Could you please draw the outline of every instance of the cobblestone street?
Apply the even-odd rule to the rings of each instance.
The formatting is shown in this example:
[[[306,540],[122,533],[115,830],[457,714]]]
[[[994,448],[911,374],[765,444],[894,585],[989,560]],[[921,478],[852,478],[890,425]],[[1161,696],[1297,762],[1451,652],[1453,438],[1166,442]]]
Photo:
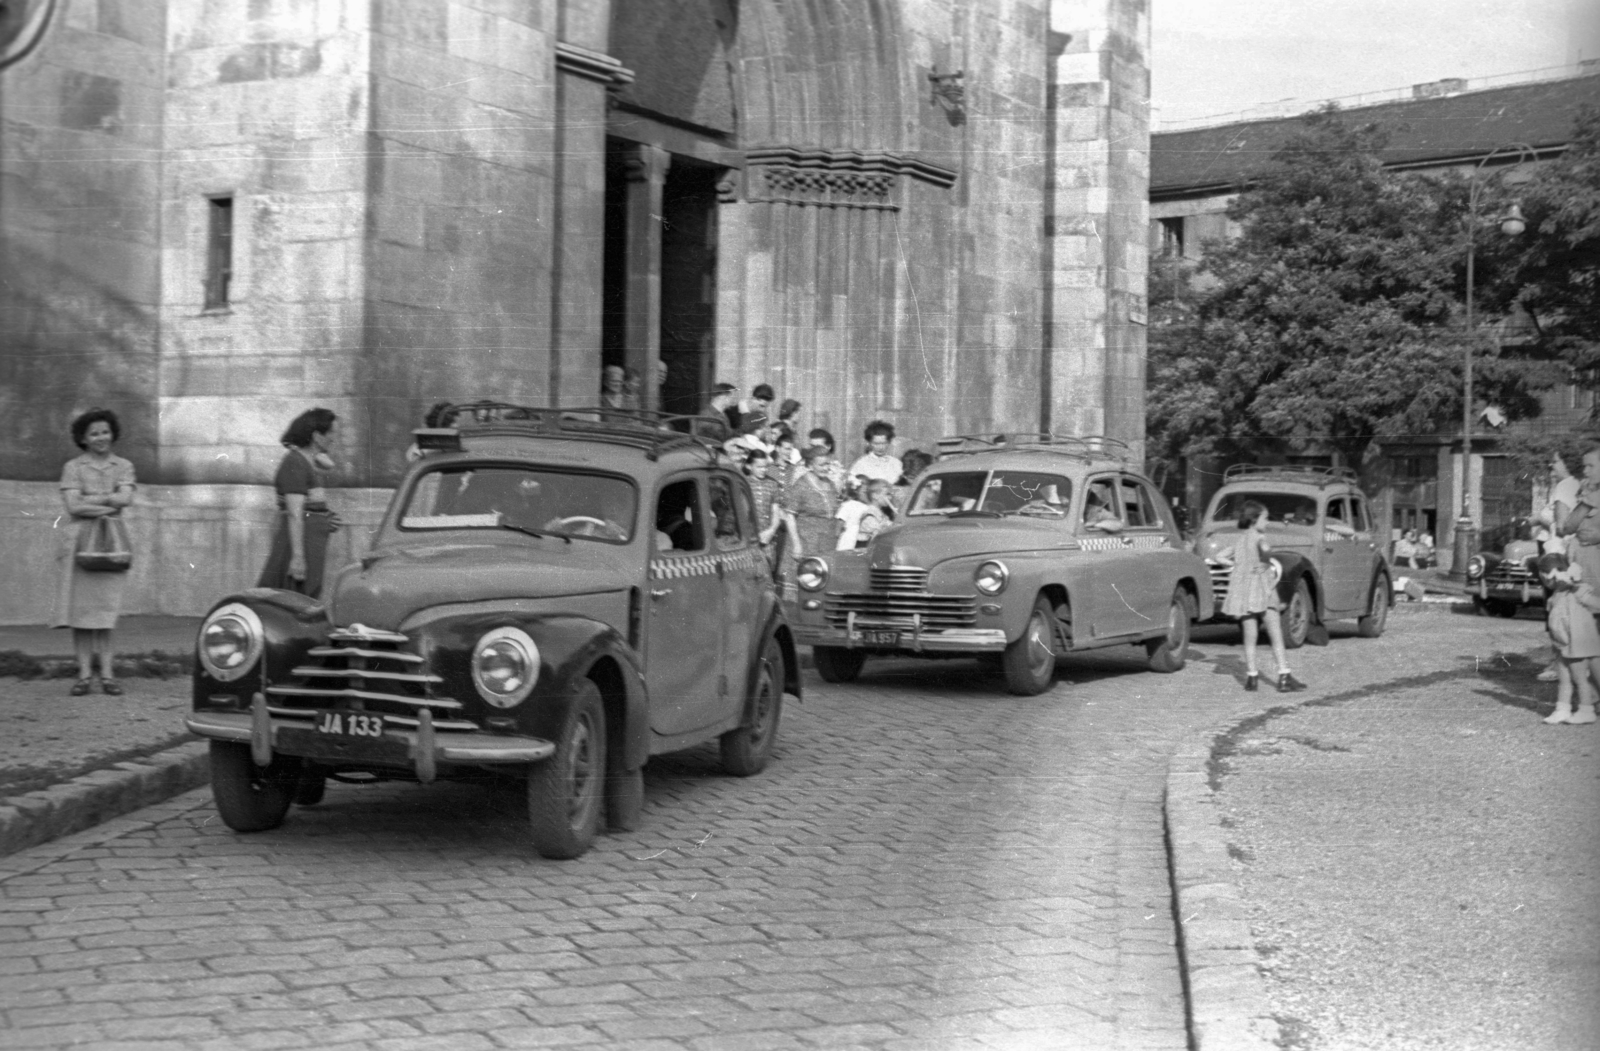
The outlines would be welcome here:
[[[6,1047],[690,1048],[1185,1048],[1183,999],[1163,841],[1162,796],[1167,757],[1184,734],[1254,706],[1239,688],[1240,650],[1214,629],[1182,674],[1150,675],[1133,647],[1068,662],[1051,693],[1021,700],[973,663],[870,663],[858,684],[827,687],[808,672],[806,703],[787,707],[778,761],[754,780],[723,777],[710,750],[653,760],[642,831],[605,837],[580,861],[544,862],[526,846],[519,793],[471,786],[331,786],[322,806],[295,810],[279,831],[242,837],[221,826],[205,789],[0,861],[0,990]],[[1297,652],[1297,669],[1321,688],[1375,681],[1416,667],[1397,614],[1394,634],[1372,642],[1336,630],[1332,647]]]

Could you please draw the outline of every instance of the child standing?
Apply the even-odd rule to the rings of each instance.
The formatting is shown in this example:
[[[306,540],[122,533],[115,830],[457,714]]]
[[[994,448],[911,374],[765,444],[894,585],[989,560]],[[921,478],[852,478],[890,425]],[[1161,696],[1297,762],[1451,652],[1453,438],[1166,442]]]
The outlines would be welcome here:
[[[1583,580],[1580,567],[1570,562],[1564,553],[1551,552],[1541,556],[1537,564],[1542,583],[1549,589],[1547,627],[1556,657],[1558,691],[1555,711],[1543,721],[1550,724],[1583,724],[1596,722],[1596,682],[1600,680],[1600,629],[1596,625],[1595,614],[1600,613],[1600,595],[1591,584]]]
[[[1263,556],[1271,549],[1265,540],[1264,527],[1267,511],[1263,504],[1254,500],[1243,503],[1237,524],[1241,532],[1232,551],[1220,559],[1231,566],[1221,613],[1241,619],[1247,674],[1244,688],[1248,691],[1258,690],[1257,642],[1260,623],[1265,623],[1277,669],[1277,688],[1279,692],[1299,692],[1308,687],[1293,677],[1288,665],[1279,616],[1281,607],[1271,569]]]

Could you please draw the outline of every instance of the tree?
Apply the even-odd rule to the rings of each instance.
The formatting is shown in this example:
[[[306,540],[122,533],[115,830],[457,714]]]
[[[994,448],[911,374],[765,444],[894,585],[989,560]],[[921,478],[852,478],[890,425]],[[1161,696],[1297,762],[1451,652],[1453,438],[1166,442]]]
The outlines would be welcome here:
[[[1465,201],[1460,182],[1386,172],[1379,156],[1388,136],[1376,125],[1352,126],[1331,106],[1303,117],[1303,129],[1284,142],[1256,183],[1238,196],[1228,212],[1242,233],[1234,242],[1208,247],[1188,302],[1162,302],[1154,309],[1148,409],[1153,451],[1166,456],[1223,451],[1229,445],[1267,438],[1330,443],[1357,467],[1374,439],[1432,433],[1460,415],[1463,358],[1459,320]],[[1485,371],[1481,391],[1515,417],[1538,411],[1532,383],[1522,371],[1493,362]]]
[[[1492,242],[1485,260],[1489,268],[1484,284],[1486,305],[1493,311],[1509,313],[1514,306],[1522,308],[1533,322],[1533,338],[1523,352],[1559,364],[1564,374],[1558,382],[1573,382],[1590,391],[1600,390],[1600,109],[1590,106],[1580,111],[1568,149],[1557,159],[1540,167],[1525,184],[1503,180],[1495,186],[1491,207],[1502,209],[1515,201],[1527,218],[1527,230],[1519,237]],[[1600,412],[1591,407],[1591,422],[1600,422]]]

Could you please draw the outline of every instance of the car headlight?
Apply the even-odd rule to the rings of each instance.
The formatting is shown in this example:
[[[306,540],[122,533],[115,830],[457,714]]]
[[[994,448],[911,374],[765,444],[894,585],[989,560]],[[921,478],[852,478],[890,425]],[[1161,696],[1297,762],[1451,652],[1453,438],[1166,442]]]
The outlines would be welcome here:
[[[264,630],[262,622],[254,610],[241,603],[228,603],[209,614],[200,628],[197,640],[197,656],[206,673],[216,680],[230,682],[241,678],[259,663],[264,649]]]
[[[540,667],[540,656],[538,648],[530,636],[520,629],[513,627],[500,627],[485,633],[474,648],[472,663],[472,678],[478,693],[491,705],[502,708],[515,706],[529,696],[537,679]]]
[[[829,569],[825,560],[815,557],[809,557],[802,560],[799,564],[796,571],[796,580],[800,587],[809,591],[818,591],[825,587],[829,578]]]
[[[1009,581],[1009,571],[1003,562],[990,560],[983,563],[977,567],[974,576],[974,582],[977,589],[987,595],[996,595],[1003,591]]]
[[[1476,578],[1481,577],[1485,574],[1486,566],[1486,561],[1481,555],[1471,557],[1468,562],[1466,573],[1469,578]]]

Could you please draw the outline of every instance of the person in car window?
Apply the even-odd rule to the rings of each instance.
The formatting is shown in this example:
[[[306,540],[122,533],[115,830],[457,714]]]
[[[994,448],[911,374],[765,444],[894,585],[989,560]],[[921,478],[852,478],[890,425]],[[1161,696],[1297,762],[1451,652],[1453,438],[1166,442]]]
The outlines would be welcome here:
[[[1111,485],[1105,482],[1092,483],[1086,495],[1085,502],[1084,524],[1090,528],[1106,532],[1120,532],[1125,525],[1114,510],[1114,500]]]

